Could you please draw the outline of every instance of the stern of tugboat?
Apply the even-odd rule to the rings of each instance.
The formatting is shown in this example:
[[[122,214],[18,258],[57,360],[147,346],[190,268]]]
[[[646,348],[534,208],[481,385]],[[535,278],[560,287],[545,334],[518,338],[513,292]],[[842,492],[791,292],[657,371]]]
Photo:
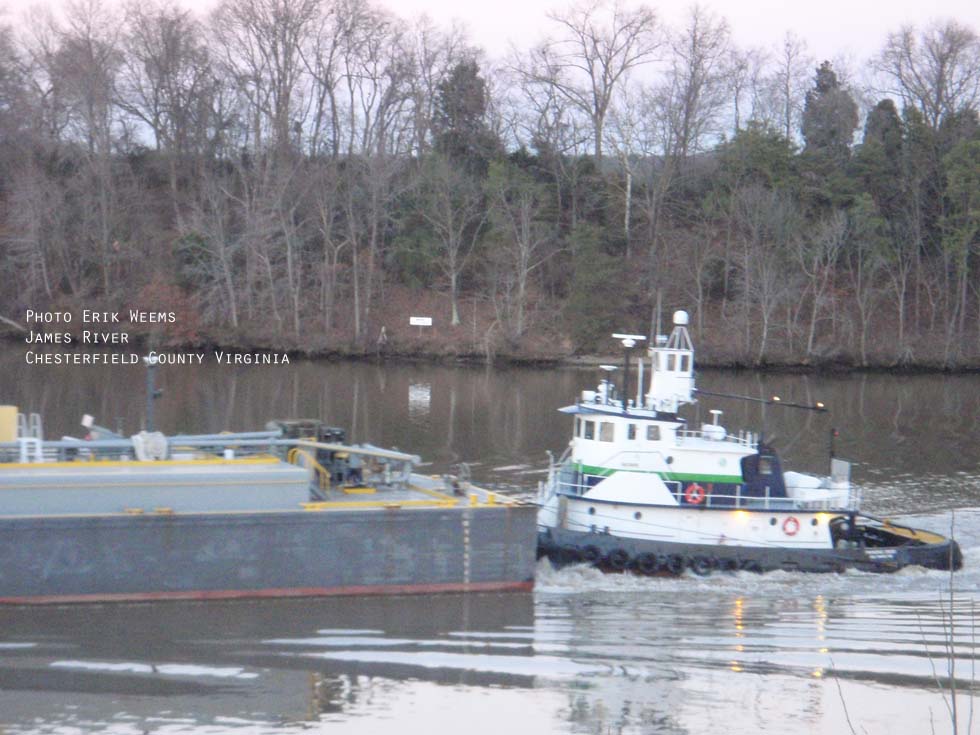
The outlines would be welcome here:
[[[910,527],[887,520],[861,514],[838,518],[834,532],[836,548],[860,548],[871,571],[892,571],[908,566],[920,566],[931,569],[947,571],[959,571],[963,565],[963,553],[955,540],[934,532]]]

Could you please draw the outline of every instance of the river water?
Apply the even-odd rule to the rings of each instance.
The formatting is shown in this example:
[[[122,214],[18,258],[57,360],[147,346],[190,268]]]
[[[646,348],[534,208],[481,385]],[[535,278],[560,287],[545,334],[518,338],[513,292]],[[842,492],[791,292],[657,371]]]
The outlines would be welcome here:
[[[830,416],[727,399],[706,399],[688,417],[699,424],[717,407],[729,429],[761,429],[782,454],[786,468],[826,472],[832,427],[837,428],[836,454],[854,461],[853,478],[862,490],[865,509],[946,533],[952,525],[965,554],[965,570],[954,575],[952,613],[949,574],[913,569],[890,575],[739,574],[657,579],[603,574],[581,566],[555,571],[540,563],[535,593],[212,603],[184,603],[0,609],[0,732],[7,733],[385,733],[428,732],[503,733],[950,733],[949,667],[954,665],[960,733],[971,727],[980,575],[980,376],[809,376],[705,371],[698,386],[711,391],[829,405]],[[159,370],[156,425],[165,432],[251,430],[276,417],[317,417],[348,430],[351,438],[422,454],[434,473],[466,461],[476,480],[515,492],[531,492],[544,474],[547,450],[560,454],[569,438],[570,418],[555,411],[597,380],[593,371],[459,368],[341,362],[237,367],[209,363]],[[46,436],[79,435],[78,419],[88,412],[101,424],[131,433],[140,429],[145,413],[144,374],[140,368],[27,366],[18,350],[0,352],[0,400],[44,415]]]

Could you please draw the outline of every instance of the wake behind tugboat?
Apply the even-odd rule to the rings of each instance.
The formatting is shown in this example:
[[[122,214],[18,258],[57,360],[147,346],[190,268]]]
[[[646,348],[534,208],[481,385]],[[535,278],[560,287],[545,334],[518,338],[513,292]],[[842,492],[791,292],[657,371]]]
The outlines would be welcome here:
[[[540,491],[538,554],[558,565],[587,562],[608,571],[634,570],[644,574],[681,574],[686,568],[701,576],[717,570],[840,572],[850,568],[874,572],[891,572],[913,564],[935,569],[960,569],[963,556],[956,542],[938,534],[877,518],[859,511],[860,497],[850,483],[850,464],[832,457],[830,477],[783,472],[777,452],[750,431],[731,436],[719,422],[722,411],[712,410],[713,422],[693,431],[678,413],[680,406],[695,403],[694,351],[687,329],[688,313],[677,311],[671,335],[649,349],[651,373],[649,389],[644,395],[643,360],[639,361],[635,400],[630,398],[629,351],[643,336],[616,335],[627,349],[622,389],[618,394],[611,378],[613,366],[603,366],[606,376],[595,391],[584,391],[576,404],[559,410],[575,417],[573,438],[564,456],[550,467],[548,479]],[[823,411],[823,405],[782,404]]]

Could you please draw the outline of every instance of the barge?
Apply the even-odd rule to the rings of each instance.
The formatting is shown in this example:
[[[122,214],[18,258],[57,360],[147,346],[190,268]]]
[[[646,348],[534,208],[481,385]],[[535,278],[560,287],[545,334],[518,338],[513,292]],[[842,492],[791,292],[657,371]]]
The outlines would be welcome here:
[[[40,417],[0,406],[0,604],[73,603],[137,600],[399,594],[532,589],[535,563],[536,506],[472,485],[465,476],[427,476],[414,471],[418,456],[367,445],[346,444],[343,431],[312,421],[274,421],[263,432],[168,436],[152,431],[124,437],[97,426],[86,416],[87,438],[44,439]]]

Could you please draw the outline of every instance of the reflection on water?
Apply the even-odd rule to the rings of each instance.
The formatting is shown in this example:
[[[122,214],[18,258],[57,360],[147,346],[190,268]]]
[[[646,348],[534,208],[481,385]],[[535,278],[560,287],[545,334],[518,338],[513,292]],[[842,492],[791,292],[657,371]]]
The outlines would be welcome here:
[[[966,567],[955,576],[955,602],[950,615],[945,573],[910,568],[893,575],[746,574],[668,579],[607,575],[579,566],[557,572],[542,564],[534,596],[523,594],[0,609],[0,728],[5,733],[345,732],[365,733],[447,731],[560,733],[851,732],[903,732],[949,732],[949,716],[937,683],[947,676],[949,631],[953,632],[957,682],[962,692],[972,689],[976,648],[974,617],[980,576],[980,376],[860,376],[848,378],[706,372],[699,380],[706,390],[830,405],[833,417],[720,399],[692,409],[688,419],[699,424],[716,405],[730,428],[761,428],[796,469],[825,470],[832,425],[840,430],[836,453],[851,460],[868,508],[941,532],[949,530],[952,507]],[[433,461],[432,471],[466,460],[477,479],[531,489],[539,478],[547,449],[559,453],[568,440],[569,419],[554,411],[596,380],[591,371],[500,371],[409,365],[295,363],[289,366],[161,368],[157,423],[166,431],[254,429],[271,417],[314,416],[348,429],[354,440],[404,448]],[[75,432],[79,415],[93,412],[103,424],[135,432],[143,417],[143,375],[139,369],[32,368],[7,351],[0,359],[0,399],[43,414],[49,436]]]
[[[935,677],[945,673],[950,610],[940,592],[947,579],[944,573],[912,569],[887,577],[856,573],[804,577],[789,573],[672,579],[604,575],[582,566],[556,572],[543,563],[535,596],[524,594],[101,606],[3,610],[4,646],[0,677],[0,720],[6,732],[311,732],[406,732],[406,723],[452,723],[474,733],[515,732],[616,733],[783,732],[791,720],[795,731],[840,732],[849,716],[861,732],[926,732],[931,718],[942,723],[944,708]],[[958,577],[954,616],[956,663],[961,691],[971,688],[976,647],[971,594],[980,582],[980,546],[968,549],[968,570]],[[964,513],[961,521],[975,540],[980,534],[980,513]]]
[[[487,369],[428,365],[298,361],[289,365],[237,367],[214,364],[160,367],[158,381],[164,392],[156,407],[156,424],[166,432],[249,430],[263,427],[270,418],[315,417],[346,429],[354,440],[399,447],[423,456],[437,473],[460,461],[471,463],[476,480],[533,489],[546,463],[546,451],[561,453],[569,439],[571,419],[555,411],[598,380],[592,370]],[[832,428],[837,427],[836,455],[854,461],[854,479],[865,488],[865,505],[878,513],[910,512],[923,507],[953,508],[980,504],[980,375],[859,376],[845,377],[707,371],[697,377],[704,390],[763,398],[779,395],[786,401],[827,403],[830,415],[712,397],[685,412],[694,425],[706,421],[710,407],[724,409],[723,422],[731,429],[757,429],[781,451],[789,468],[827,472]],[[90,412],[104,425],[133,434],[144,422],[144,375],[140,366],[41,367],[25,365],[17,350],[7,347],[0,355],[0,370],[7,379],[0,385],[0,400],[43,414],[47,435],[78,434],[79,417]]]

